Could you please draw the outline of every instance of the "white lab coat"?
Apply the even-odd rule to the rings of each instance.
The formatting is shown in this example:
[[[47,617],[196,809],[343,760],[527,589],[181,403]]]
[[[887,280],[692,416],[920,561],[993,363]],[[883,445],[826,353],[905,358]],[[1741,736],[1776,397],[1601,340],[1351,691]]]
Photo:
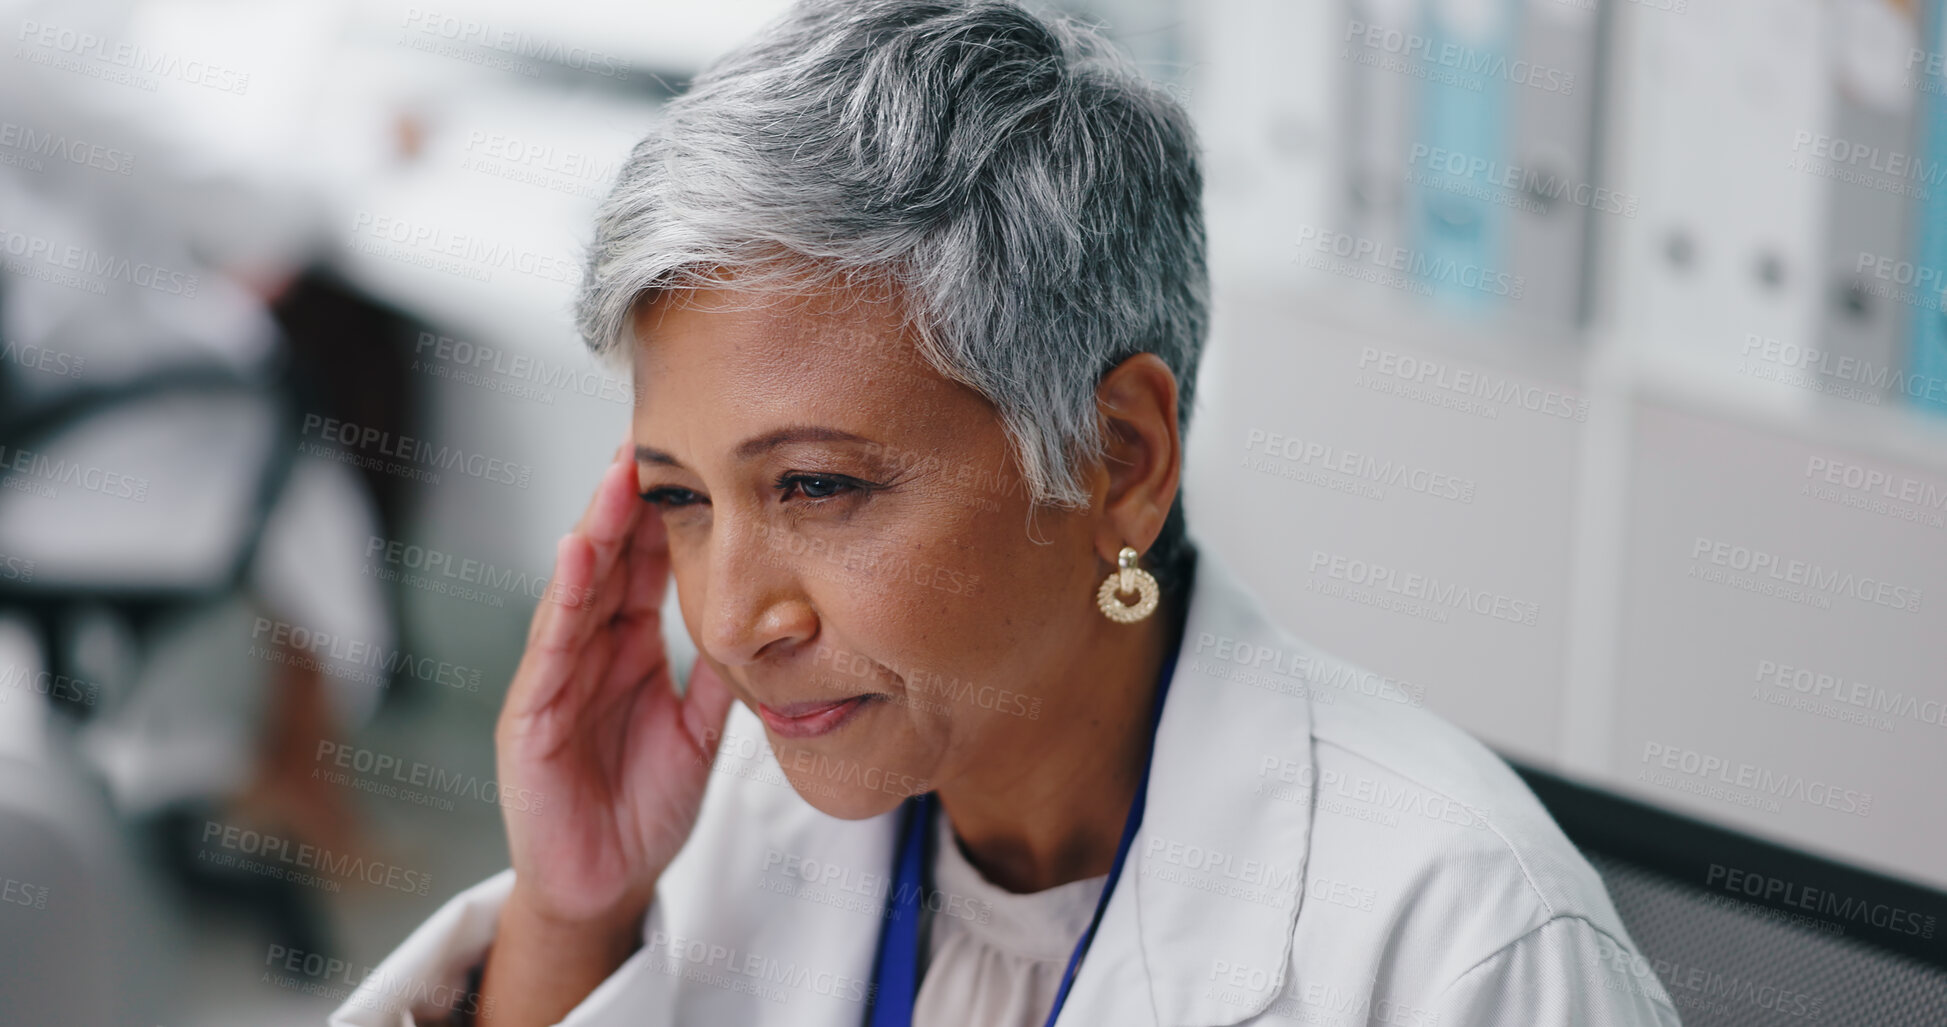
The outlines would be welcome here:
[[[1074,1025],[1385,1024],[1415,1027],[1678,1024],[1668,996],[1632,944],[1597,875],[1506,765],[1472,737],[1415,704],[1417,693],[1324,654],[1269,623],[1255,597],[1205,549],[1198,560],[1186,630],[1154,749],[1145,819],[1060,1019]],[[787,1027],[860,1027],[893,859],[897,814],[847,822],[815,811],[784,780],[753,713],[737,704],[695,833],[662,878],[644,925],[644,945],[561,1022],[562,1027],[731,1024]],[[510,869],[454,897],[408,938],[331,1017],[333,1027],[410,1027],[409,1012],[451,1001],[491,941],[499,909],[514,880]]]

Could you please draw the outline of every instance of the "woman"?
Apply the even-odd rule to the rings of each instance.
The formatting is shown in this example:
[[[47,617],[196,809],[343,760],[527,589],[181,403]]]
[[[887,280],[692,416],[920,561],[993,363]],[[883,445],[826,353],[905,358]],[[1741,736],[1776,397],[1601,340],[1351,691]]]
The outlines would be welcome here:
[[[1322,1023],[1675,1024],[1594,874],[1504,763],[1383,679],[1333,660],[1270,624],[1232,574],[1187,541],[1177,482],[1208,305],[1198,175],[1188,119],[1086,29],[1036,18],[1009,2],[804,3],[702,76],[633,155],[602,212],[578,312],[590,345],[631,365],[639,393],[631,430],[576,529],[560,542],[551,598],[538,609],[496,733],[500,784],[542,800],[506,817],[513,867],[453,899],[368,978],[333,1023],[629,1024],[960,1025]],[[673,687],[658,613],[669,577],[700,658],[681,697]]]

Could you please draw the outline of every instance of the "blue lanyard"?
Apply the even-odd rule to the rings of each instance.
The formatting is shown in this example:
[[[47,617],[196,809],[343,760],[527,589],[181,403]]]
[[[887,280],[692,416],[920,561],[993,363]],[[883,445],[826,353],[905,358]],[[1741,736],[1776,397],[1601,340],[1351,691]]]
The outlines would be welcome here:
[[[871,1011],[868,1027],[910,1027],[919,982],[917,960],[926,836],[931,832],[936,800],[931,792],[906,799],[902,813],[902,831],[887,915],[875,963]],[[1164,663],[1153,703],[1149,746],[1139,784],[1129,811],[1114,859],[1091,920],[1072,953],[1045,1025],[1054,1026],[1073,984],[1082,959],[1100,923],[1143,818],[1155,738],[1177,656],[1173,647]]]

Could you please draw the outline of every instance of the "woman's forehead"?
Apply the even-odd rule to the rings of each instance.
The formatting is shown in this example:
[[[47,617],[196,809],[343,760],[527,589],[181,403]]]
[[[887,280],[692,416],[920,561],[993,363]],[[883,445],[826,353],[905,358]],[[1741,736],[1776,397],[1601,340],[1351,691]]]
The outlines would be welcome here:
[[[941,375],[920,355],[913,332],[892,305],[866,300],[851,303],[829,296],[783,298],[698,289],[680,300],[658,299],[637,315],[636,376],[642,403],[637,412],[637,426],[652,430],[659,414],[687,417],[704,407],[723,427],[749,431],[770,423],[820,423],[876,439],[918,442],[935,434],[966,431],[972,418],[993,418],[991,407],[973,392]]]
[[[918,355],[915,334],[893,301],[842,289],[785,294],[714,288],[663,292],[638,307],[634,323],[637,359],[652,366],[711,356],[710,348],[730,349],[746,363],[780,362],[791,363],[833,358],[858,360],[861,364],[886,362],[926,364]]]

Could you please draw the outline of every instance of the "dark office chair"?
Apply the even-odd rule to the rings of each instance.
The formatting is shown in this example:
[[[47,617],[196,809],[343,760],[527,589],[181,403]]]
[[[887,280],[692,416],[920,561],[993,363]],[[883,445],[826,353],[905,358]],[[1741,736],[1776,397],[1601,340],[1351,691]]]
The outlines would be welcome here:
[[[1631,936],[1677,1007],[1686,1027],[1803,1024],[1873,1027],[1947,1026],[1947,894],[1823,859],[1580,785],[1519,764],[1518,771],[1602,876]]]

